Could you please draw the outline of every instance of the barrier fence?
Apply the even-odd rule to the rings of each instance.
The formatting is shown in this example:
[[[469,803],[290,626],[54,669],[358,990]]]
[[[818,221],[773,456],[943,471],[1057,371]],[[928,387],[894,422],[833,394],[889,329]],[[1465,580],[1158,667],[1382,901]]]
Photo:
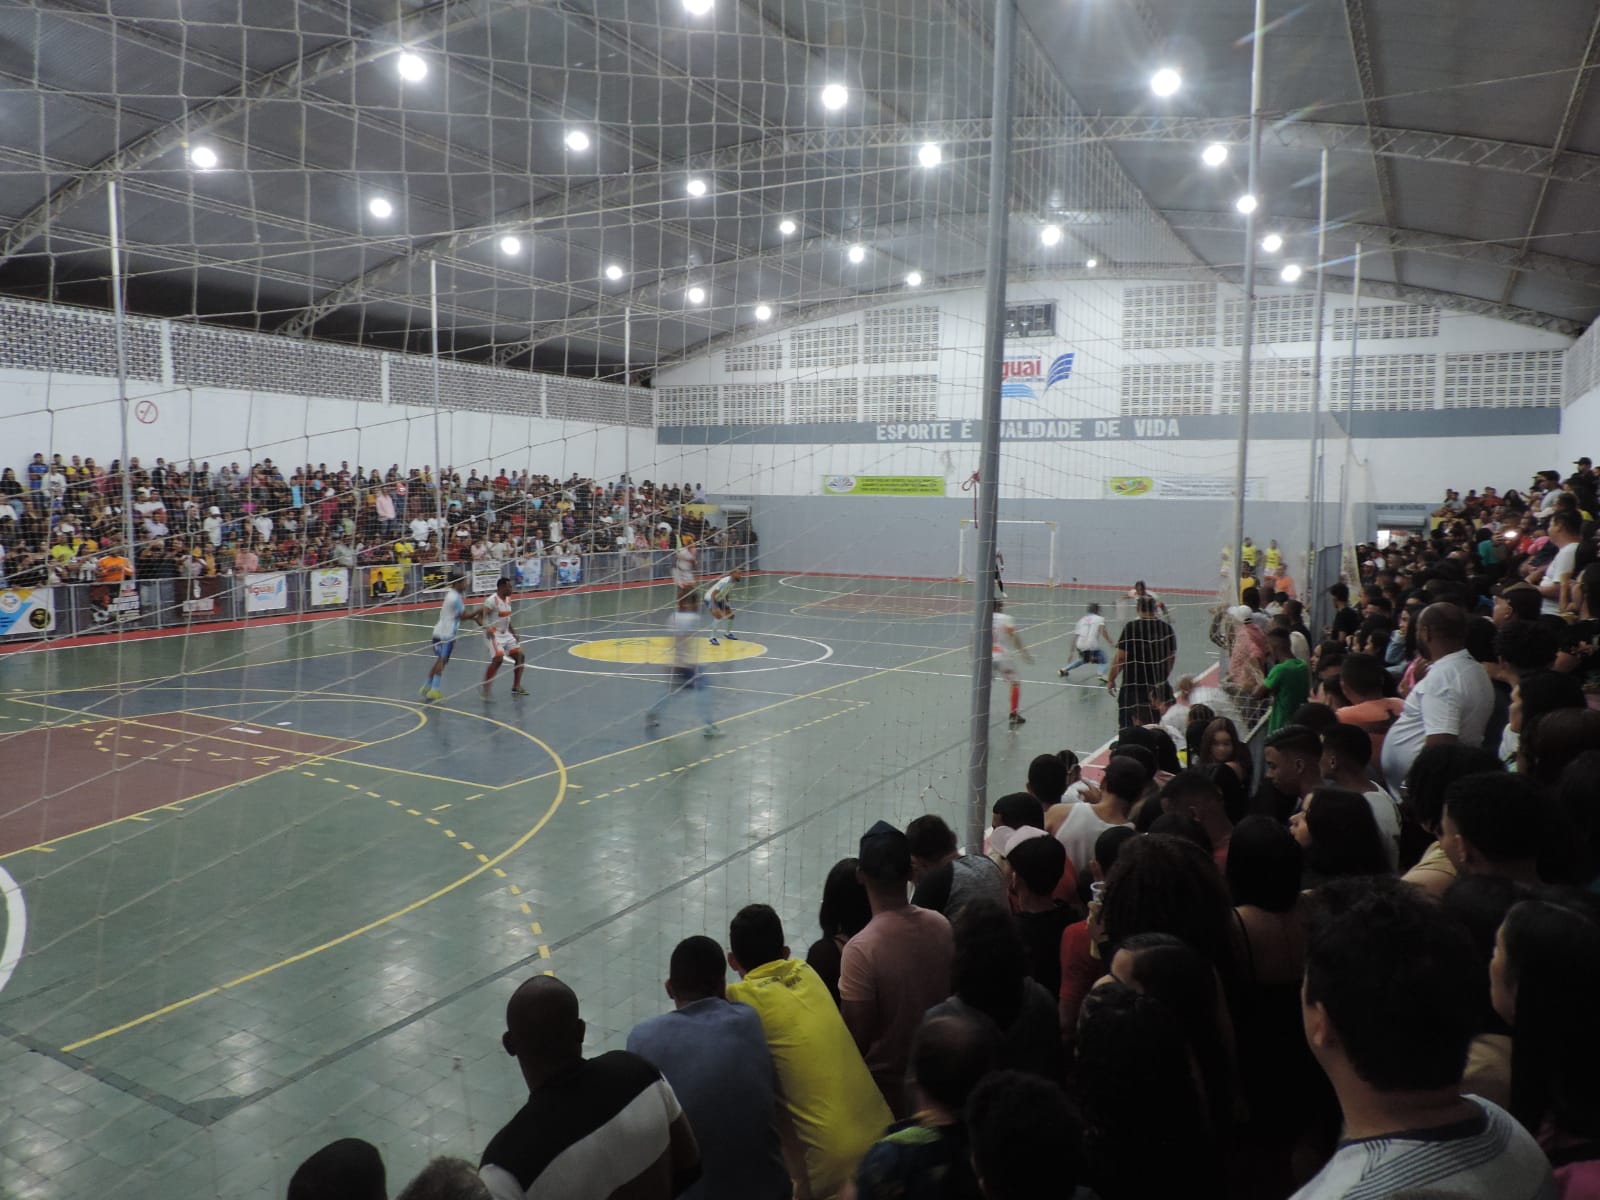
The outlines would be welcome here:
[[[393,564],[299,568],[192,578],[145,579],[134,583],[73,583],[34,588],[0,588],[0,643],[27,640],[55,640],[88,634],[193,627],[271,617],[363,612],[437,599],[456,570],[466,574],[471,594],[487,595],[502,577],[511,579],[515,594],[559,593],[564,590],[651,583],[670,578],[674,557],[671,551],[650,550],[540,556],[492,563]],[[709,577],[755,566],[755,546],[700,547],[696,574]]]

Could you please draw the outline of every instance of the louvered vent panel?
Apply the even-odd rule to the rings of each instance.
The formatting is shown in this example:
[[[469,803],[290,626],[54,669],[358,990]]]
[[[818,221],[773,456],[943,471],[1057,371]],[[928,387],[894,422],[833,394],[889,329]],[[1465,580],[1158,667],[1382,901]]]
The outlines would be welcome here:
[[[1121,412],[1128,417],[1202,415],[1214,411],[1215,369],[1211,363],[1124,364],[1121,373]]]
[[[1260,358],[1253,360],[1251,375],[1251,412],[1309,412],[1313,390],[1312,359],[1307,356],[1281,359]],[[1237,361],[1223,364],[1219,407],[1222,412],[1237,413],[1241,369]]]
[[[791,335],[791,365],[798,369],[856,366],[860,359],[860,327],[851,325],[798,330]]]
[[[941,330],[941,316],[939,308],[931,305],[869,310],[865,315],[862,342],[862,360],[869,364],[908,363],[935,360],[939,355]]]
[[[1555,406],[1561,404],[1564,352],[1555,350],[1448,354],[1444,358],[1444,403],[1446,408],[1503,408]]]
[[[785,422],[785,385],[781,383],[724,385],[722,389],[723,421],[732,424],[773,424]]]
[[[936,418],[938,378],[935,374],[866,379],[862,385],[862,419],[870,422],[929,421]]]
[[[725,368],[730,373],[781,369],[783,365],[783,347],[781,342],[755,343],[730,348],[724,352]]]
[[[1407,411],[1433,408],[1438,379],[1438,363],[1435,355],[1414,354],[1361,357],[1356,382],[1354,407],[1359,410],[1382,411]],[[1347,358],[1334,359],[1328,408],[1342,410],[1352,403],[1350,395],[1350,364]]]
[[[835,422],[854,422],[859,420],[859,383],[852,379],[839,380],[810,380],[795,382],[790,385],[791,419],[797,423]]]
[[[1215,285],[1198,283],[1130,287],[1124,291],[1122,310],[1123,315],[1122,344],[1124,349],[1196,348],[1214,346],[1216,342],[1217,303]]]

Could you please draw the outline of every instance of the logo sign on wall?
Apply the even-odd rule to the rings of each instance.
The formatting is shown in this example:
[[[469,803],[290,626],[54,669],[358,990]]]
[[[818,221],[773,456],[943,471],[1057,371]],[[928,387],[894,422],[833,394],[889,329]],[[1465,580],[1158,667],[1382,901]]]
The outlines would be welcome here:
[[[448,563],[433,563],[424,565],[422,569],[423,591],[428,592],[441,592],[449,588],[452,572],[452,565]]]
[[[342,568],[321,568],[313,571],[308,575],[309,604],[312,608],[347,604],[349,600],[350,586],[348,569]]]
[[[1070,380],[1075,360],[1075,352],[1066,352],[1047,360],[1041,355],[1016,355],[1006,357],[1002,363],[1002,395],[1014,398],[1035,398],[1034,385],[1042,385],[1041,391],[1048,391],[1051,386]]]
[[[1149,497],[1167,499],[1227,499],[1233,495],[1234,481],[1231,477],[1191,476],[1171,476],[1157,477],[1140,476],[1136,477],[1109,477],[1106,481],[1108,494],[1122,498]],[[1246,483],[1246,498],[1259,500],[1265,498],[1264,480],[1260,477],[1252,477]]]
[[[215,576],[189,578],[183,582],[184,598],[181,603],[181,611],[186,615],[193,617],[213,616],[216,612],[216,601],[221,592],[223,579]]]
[[[476,562],[472,564],[471,577],[471,590],[473,594],[486,594],[494,591],[496,585],[502,574],[501,564],[497,562]]]
[[[0,590],[0,636],[42,633],[53,631],[55,627],[55,614],[52,589],[48,588]]]
[[[533,589],[542,586],[543,566],[543,559],[536,555],[517,560],[514,565],[516,587],[520,589]]]
[[[141,614],[140,599],[136,582],[123,582],[116,597],[111,600],[107,610],[109,617],[119,622],[137,620]]]
[[[943,476],[867,476],[834,475],[823,477],[822,486],[824,495],[841,496],[944,496],[946,482]]]
[[[573,586],[582,582],[582,556],[567,555],[557,557],[555,561],[557,582],[558,586]]]
[[[368,568],[368,594],[372,599],[396,598],[402,593],[404,576],[401,567],[388,565]]]
[[[288,599],[287,575],[280,572],[246,574],[244,588],[244,609],[246,613],[281,611],[287,609]]]

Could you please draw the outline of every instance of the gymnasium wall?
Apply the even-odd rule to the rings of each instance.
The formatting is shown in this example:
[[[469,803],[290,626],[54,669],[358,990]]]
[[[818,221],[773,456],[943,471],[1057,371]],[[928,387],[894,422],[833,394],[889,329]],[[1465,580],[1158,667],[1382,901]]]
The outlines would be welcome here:
[[[1561,418],[1561,450],[1545,467],[1566,473],[1579,456],[1600,460],[1600,323],[1591,327],[1568,351],[1565,376],[1566,396]]]

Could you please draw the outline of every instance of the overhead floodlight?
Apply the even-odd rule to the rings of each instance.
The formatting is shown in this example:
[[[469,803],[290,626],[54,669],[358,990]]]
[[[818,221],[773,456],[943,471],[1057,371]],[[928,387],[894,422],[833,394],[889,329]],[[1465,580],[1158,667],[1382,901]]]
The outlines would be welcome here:
[[[754,316],[759,321],[765,321],[770,320],[773,315],[773,309],[768,305],[763,303],[756,306],[754,310]]]
[[[1159,68],[1150,78],[1150,88],[1155,95],[1162,98],[1167,98],[1177,93],[1182,85],[1182,77],[1176,69],[1169,67]]]
[[[1268,254],[1275,254],[1282,249],[1284,242],[1282,236],[1276,233],[1269,233],[1260,240],[1260,249]]]
[[[1047,247],[1054,247],[1062,241],[1063,232],[1060,226],[1055,224],[1047,224],[1040,232],[1040,242]]]
[[[689,195],[693,197],[702,197],[708,192],[708,186],[705,180],[697,177],[689,179],[686,184],[686,190]]]
[[[428,73],[428,65],[426,60],[417,54],[410,52],[403,52],[396,58],[396,71],[405,82],[419,82],[425,78]]]
[[[914,288],[922,286],[924,279],[922,272],[913,270],[905,276],[905,282],[908,287]]]
[[[190,163],[196,168],[203,171],[210,170],[217,166],[219,158],[215,150],[208,146],[200,145],[191,148],[189,154]]]
[[[380,219],[387,219],[393,214],[393,206],[388,200],[380,196],[375,196],[370,199],[367,206],[369,213],[374,217]]]
[[[583,129],[572,129],[565,135],[565,144],[570,151],[581,152],[588,150],[591,144],[590,136]]]
[[[688,288],[685,294],[687,299],[691,304],[698,305],[703,304],[706,299],[706,292],[702,287],[696,286]]]
[[[1253,194],[1245,193],[1238,197],[1235,202],[1235,208],[1239,213],[1248,215],[1257,210],[1258,200]]]
[[[500,239],[499,246],[501,252],[509,256],[517,255],[522,251],[523,245],[521,239],[513,235],[506,235]]]
[[[859,264],[863,262],[866,256],[866,250],[863,245],[857,244],[851,246],[847,252],[847,258],[853,264]]]
[[[1280,279],[1285,283],[1295,283],[1303,276],[1303,269],[1299,264],[1289,263],[1284,266],[1280,273]]]
[[[940,145],[930,142],[921,146],[918,152],[918,160],[921,166],[931,169],[940,165],[944,156]]]
[[[849,91],[843,84],[831,83],[822,88],[820,96],[823,106],[830,111],[837,111],[841,109],[849,102]]]
[[[1204,148],[1201,155],[1202,161],[1207,167],[1216,168],[1222,166],[1229,158],[1229,149],[1224,143],[1211,143]]]
[[[781,235],[786,236],[792,236],[797,230],[798,226],[794,220],[786,218],[780,222],[778,227]]]
[[[613,282],[619,281],[623,278],[625,273],[623,268],[618,264],[613,263],[606,266],[604,270],[604,274],[607,279]]]
[[[710,13],[714,6],[714,0],[682,0],[684,9],[692,16],[704,16]]]
[[[1087,259],[1085,264],[1086,268],[1092,270],[1097,268],[1099,264],[1098,259],[1092,257]]]

